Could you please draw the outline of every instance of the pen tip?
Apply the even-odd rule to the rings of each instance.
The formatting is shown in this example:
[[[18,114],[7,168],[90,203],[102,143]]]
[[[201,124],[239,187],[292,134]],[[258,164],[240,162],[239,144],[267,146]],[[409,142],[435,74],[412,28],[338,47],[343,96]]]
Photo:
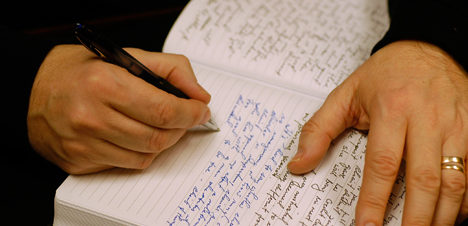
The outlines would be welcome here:
[[[202,125],[212,131],[216,132],[220,131],[220,129],[212,119],[211,119],[206,123]]]

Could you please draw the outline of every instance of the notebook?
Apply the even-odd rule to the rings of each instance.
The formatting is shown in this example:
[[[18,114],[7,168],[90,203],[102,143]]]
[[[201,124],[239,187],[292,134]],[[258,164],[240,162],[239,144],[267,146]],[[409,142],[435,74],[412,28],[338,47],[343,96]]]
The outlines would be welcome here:
[[[56,191],[54,225],[354,225],[354,209],[357,202],[363,173],[366,140],[366,135],[350,128],[334,140],[326,156],[315,170],[304,175],[291,175],[285,166],[295,154],[301,129],[304,124],[323,103],[327,95],[369,57],[372,48],[383,36],[389,25],[387,2],[383,0],[192,0],[187,5],[171,29],[163,48],[163,52],[183,54],[189,58],[198,80],[212,95],[210,106],[213,118],[221,129],[217,133],[191,130],[174,146],[162,153],[145,171],[118,168],[93,174],[68,177]],[[390,225],[400,225],[405,192],[403,166],[390,196],[384,223]]]

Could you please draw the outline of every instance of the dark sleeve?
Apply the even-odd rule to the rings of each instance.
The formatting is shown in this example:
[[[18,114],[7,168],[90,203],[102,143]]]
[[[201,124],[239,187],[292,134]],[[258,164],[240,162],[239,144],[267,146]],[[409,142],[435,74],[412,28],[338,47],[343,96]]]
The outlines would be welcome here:
[[[468,0],[389,0],[390,27],[388,31],[381,41],[374,47],[373,52],[375,52],[389,43],[400,40],[421,40],[436,45],[448,53],[463,66],[465,70],[468,70],[468,10]]]
[[[1,89],[2,106],[0,123],[3,132],[1,149],[2,155],[1,171],[2,175],[2,191],[1,202],[5,209],[3,221],[8,225],[50,225],[52,221],[55,190],[67,175],[57,167],[43,158],[32,149],[29,143],[27,132],[26,120],[30,91],[37,71],[42,61],[50,49],[53,43],[26,35],[10,29],[5,26],[0,26],[0,34],[2,59],[1,64]]]

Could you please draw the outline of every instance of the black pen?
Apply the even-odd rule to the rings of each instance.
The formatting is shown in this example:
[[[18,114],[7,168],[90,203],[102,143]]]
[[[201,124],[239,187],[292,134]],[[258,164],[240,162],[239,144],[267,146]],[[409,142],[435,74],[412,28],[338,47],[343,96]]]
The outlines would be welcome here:
[[[176,96],[180,98],[191,99],[187,95],[178,89],[163,78],[155,74],[149,69],[132,56],[109,39],[101,34],[97,33],[88,26],[78,23],[77,22],[74,32],[77,39],[92,52],[110,62],[126,69],[132,74],[142,79],[158,88]],[[203,124],[203,126],[210,130],[219,131],[219,128],[211,118],[207,123]]]

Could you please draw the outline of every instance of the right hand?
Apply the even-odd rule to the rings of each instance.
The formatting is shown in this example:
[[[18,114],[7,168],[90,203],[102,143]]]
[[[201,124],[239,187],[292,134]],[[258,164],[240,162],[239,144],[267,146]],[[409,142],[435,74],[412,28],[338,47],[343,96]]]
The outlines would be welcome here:
[[[70,174],[79,174],[95,172],[114,167],[141,169],[147,168],[159,153],[176,143],[189,128],[207,122],[211,116],[208,106],[211,97],[197,82],[189,62],[186,57],[179,55],[149,52],[137,49],[126,50],[157,74],[165,78],[188,95],[191,99],[178,98],[159,89],[132,75],[123,68],[105,62],[80,45],[60,45],[52,49],[43,62],[38,72],[32,89],[28,114],[28,135],[33,148],[48,160],[54,163]]]

